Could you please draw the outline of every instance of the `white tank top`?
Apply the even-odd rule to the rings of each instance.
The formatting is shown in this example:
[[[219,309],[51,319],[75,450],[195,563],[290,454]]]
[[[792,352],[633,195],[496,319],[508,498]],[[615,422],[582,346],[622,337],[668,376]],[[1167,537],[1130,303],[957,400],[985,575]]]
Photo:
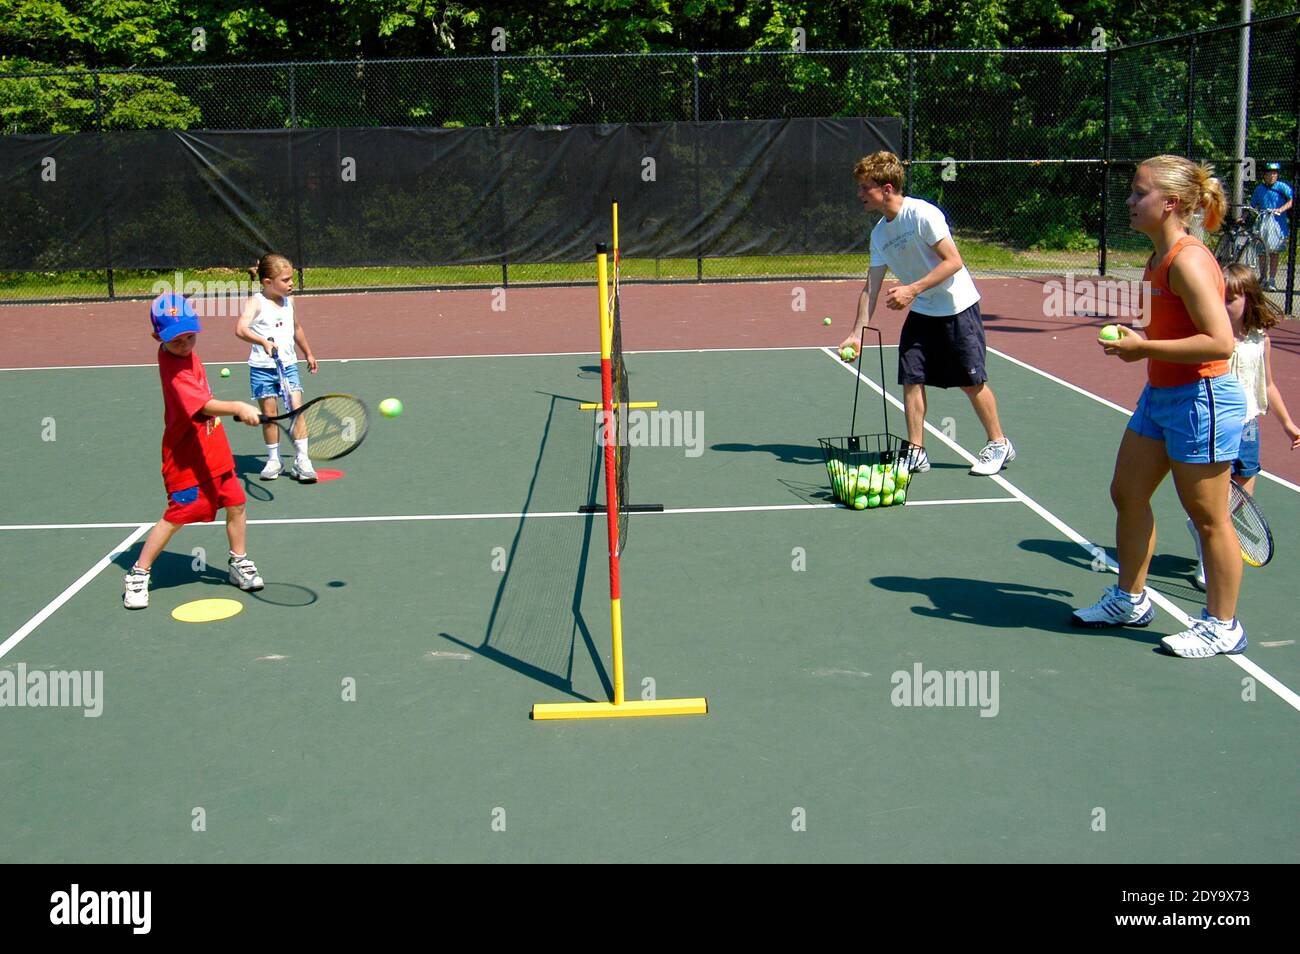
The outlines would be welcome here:
[[[1266,336],[1263,331],[1255,330],[1238,340],[1229,362],[1229,369],[1240,381],[1245,392],[1247,408],[1247,422],[1266,413],[1268,408],[1267,387],[1264,359]]]
[[[292,296],[286,296],[283,305],[277,305],[258,291],[250,299],[258,304],[258,312],[250,326],[250,331],[263,338],[272,339],[277,346],[282,363],[287,367],[297,363],[295,344],[295,327]],[[252,346],[248,362],[250,366],[264,368],[275,368],[275,363],[269,354],[259,345]]]

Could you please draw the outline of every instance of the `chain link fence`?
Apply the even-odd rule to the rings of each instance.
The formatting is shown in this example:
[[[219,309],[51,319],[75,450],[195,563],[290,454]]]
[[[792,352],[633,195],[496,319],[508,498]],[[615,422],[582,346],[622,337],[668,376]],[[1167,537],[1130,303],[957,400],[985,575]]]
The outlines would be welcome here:
[[[1280,181],[1294,188],[1300,169],[1300,14],[1288,14],[1254,21],[1116,49],[1108,58],[1110,125],[1105,150],[1109,161],[1105,196],[1105,257],[1101,266],[1110,274],[1138,278],[1150,251],[1149,242],[1129,229],[1126,201],[1136,164],[1153,155],[1169,152],[1212,164],[1223,183],[1231,206],[1226,229],[1242,219],[1242,208],[1261,202],[1255,194],[1269,162],[1281,165]],[[1286,244],[1271,262],[1263,255],[1255,262],[1264,281],[1275,275],[1276,299],[1290,314],[1294,307],[1296,214],[1293,207],[1285,216]],[[1225,228],[1209,235],[1200,234],[1212,248],[1231,241]]]
[[[899,50],[474,57],[238,65],[0,76],[0,119],[5,140],[61,134],[154,129],[249,131],[376,127],[456,128],[872,116],[901,117],[911,193],[938,202],[948,215],[964,256],[977,272],[1015,274],[1092,270],[1107,266],[1106,239],[1119,243],[1116,158],[1185,150],[1188,120],[1176,117],[1178,103],[1191,102],[1198,146],[1234,157],[1223,107],[1234,96],[1227,46],[1237,42],[1229,33],[1223,38],[1180,39],[1131,50]],[[586,263],[542,260],[507,263],[334,269],[307,262],[303,288],[408,287],[588,280]],[[631,281],[864,275],[864,254],[641,260],[629,248],[623,274]],[[0,273],[0,298],[42,298],[149,294],[154,274],[109,269],[98,272]],[[1252,85],[1252,147],[1295,145],[1294,68],[1271,72],[1268,86]],[[1269,65],[1294,55],[1294,20],[1257,29],[1252,56]],[[857,213],[854,185],[846,168],[841,202]],[[1188,57],[1196,50],[1189,97]],[[1109,252],[1112,265],[1122,262],[1120,246]]]

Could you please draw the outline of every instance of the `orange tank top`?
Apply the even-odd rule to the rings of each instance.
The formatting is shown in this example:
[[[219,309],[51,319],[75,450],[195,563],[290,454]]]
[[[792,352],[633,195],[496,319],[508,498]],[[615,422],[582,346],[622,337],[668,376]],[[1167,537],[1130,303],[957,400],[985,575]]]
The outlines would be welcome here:
[[[1190,316],[1185,304],[1172,290],[1169,283],[1169,270],[1176,256],[1186,248],[1189,255],[1203,257],[1205,268],[1212,269],[1220,297],[1225,293],[1225,283],[1219,265],[1207,247],[1193,236],[1186,235],[1176,241],[1165,257],[1153,268],[1149,260],[1142,279],[1150,289],[1150,322],[1145,331],[1150,340],[1169,340],[1189,337],[1199,333]],[[1203,378],[1213,378],[1229,373],[1229,363],[1227,359],[1193,364],[1172,362],[1151,358],[1148,362],[1148,381],[1154,387],[1172,387],[1193,383]]]

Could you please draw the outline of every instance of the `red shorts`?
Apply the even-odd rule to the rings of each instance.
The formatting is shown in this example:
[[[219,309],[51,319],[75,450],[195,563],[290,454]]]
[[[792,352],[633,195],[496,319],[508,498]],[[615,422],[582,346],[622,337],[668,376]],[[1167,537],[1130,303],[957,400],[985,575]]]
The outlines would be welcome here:
[[[220,509],[241,505],[246,502],[246,496],[240,481],[232,471],[219,477],[213,482],[201,484],[196,487],[167,494],[168,506],[162,518],[171,524],[178,525],[212,521]]]

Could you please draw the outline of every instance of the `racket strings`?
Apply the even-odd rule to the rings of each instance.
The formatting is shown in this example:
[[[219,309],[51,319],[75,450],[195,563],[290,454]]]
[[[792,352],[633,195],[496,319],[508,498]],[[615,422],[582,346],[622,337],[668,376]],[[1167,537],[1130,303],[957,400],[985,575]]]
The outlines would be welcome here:
[[[344,455],[355,449],[365,437],[368,430],[368,416],[364,403],[349,396],[324,396],[305,408],[300,418],[306,429],[306,435],[310,442],[312,456],[324,459],[333,459]]]
[[[1273,541],[1267,523],[1257,505],[1235,483],[1230,485],[1230,513],[1244,560],[1254,566],[1262,566],[1271,560],[1273,553]]]

